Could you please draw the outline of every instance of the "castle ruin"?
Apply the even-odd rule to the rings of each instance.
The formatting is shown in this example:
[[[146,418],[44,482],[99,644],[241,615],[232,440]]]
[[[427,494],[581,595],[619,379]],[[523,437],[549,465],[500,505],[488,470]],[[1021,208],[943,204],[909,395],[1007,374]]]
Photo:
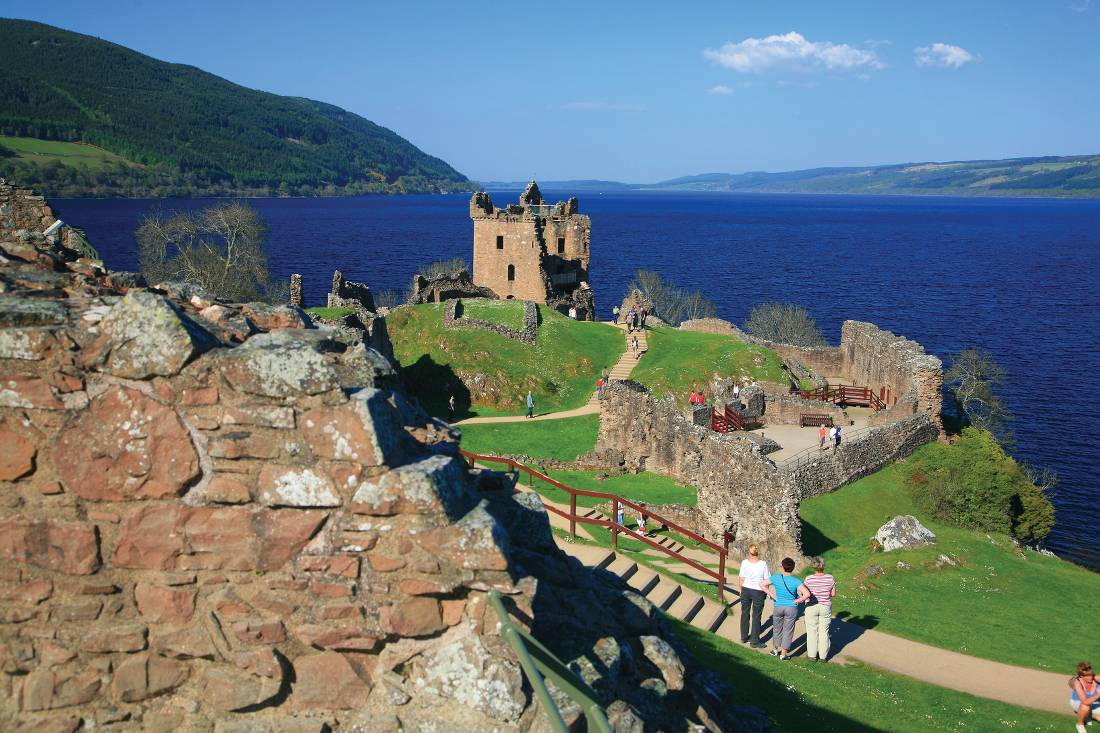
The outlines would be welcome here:
[[[594,299],[588,283],[588,270],[590,255],[590,217],[579,213],[576,197],[554,204],[545,203],[536,183],[531,181],[521,195],[518,203],[496,208],[487,192],[477,192],[470,200],[470,215],[474,225],[474,243],[473,280],[476,285],[489,288],[503,298],[512,298],[542,303],[563,311],[571,306],[577,308],[579,319],[594,320]]]

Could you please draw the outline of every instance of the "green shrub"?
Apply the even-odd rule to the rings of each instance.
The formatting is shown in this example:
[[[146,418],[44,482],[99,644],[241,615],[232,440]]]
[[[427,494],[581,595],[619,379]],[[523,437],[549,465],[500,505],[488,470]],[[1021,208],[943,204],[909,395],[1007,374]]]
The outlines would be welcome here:
[[[910,461],[908,483],[913,496],[920,505],[939,519],[964,527],[1009,534],[1024,542],[1035,542],[1045,537],[1053,527],[1054,511],[1043,489],[1032,483],[1031,477],[1014,459],[1007,455],[990,432],[969,427],[964,429],[959,439],[952,446],[934,445]]]

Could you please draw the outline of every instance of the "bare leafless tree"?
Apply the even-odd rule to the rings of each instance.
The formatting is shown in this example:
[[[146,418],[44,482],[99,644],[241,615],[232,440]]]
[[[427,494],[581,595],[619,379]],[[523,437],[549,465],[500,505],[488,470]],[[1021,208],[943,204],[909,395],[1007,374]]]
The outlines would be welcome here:
[[[403,298],[398,290],[390,288],[378,291],[374,296],[375,305],[381,307],[393,308],[403,302]]]
[[[437,260],[429,263],[425,266],[421,268],[418,274],[428,279],[439,277],[454,277],[463,272],[469,273],[469,268],[468,264],[464,258],[459,257],[446,260]]]
[[[678,325],[687,319],[714,317],[717,312],[716,305],[699,291],[689,291],[669,283],[657,271],[639,270],[629,285],[627,291],[639,290],[652,303],[655,316],[672,325]]]
[[[231,202],[211,206],[198,212],[155,212],[144,218],[136,233],[141,270],[149,281],[178,280],[198,285],[217,296],[237,301],[258,300],[281,302],[286,300],[288,283],[272,280],[265,248],[266,224],[255,209],[245,203]]]
[[[971,425],[989,431],[1002,443],[1011,442],[1011,435],[1007,429],[1007,423],[1013,418],[996,391],[1005,384],[1007,374],[987,351],[971,348],[951,355],[949,368],[944,374],[944,382],[954,399],[957,409]]]
[[[772,341],[801,346],[825,346],[826,342],[818,328],[815,321],[802,306],[786,303],[763,303],[754,307],[745,325],[746,330],[752,335]]]

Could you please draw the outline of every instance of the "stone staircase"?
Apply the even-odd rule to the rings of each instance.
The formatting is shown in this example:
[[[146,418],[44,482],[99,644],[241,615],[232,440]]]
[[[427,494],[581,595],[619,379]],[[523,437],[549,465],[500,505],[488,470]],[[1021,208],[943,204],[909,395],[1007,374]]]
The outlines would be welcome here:
[[[632,333],[627,333],[625,324],[612,324],[624,331],[626,348],[618,361],[609,372],[609,380],[616,381],[628,379],[634,367],[638,363],[640,356],[648,350],[647,330],[643,329],[636,330]],[[635,358],[632,347],[632,339],[637,334],[639,345],[639,358]],[[598,394],[594,392],[587,404],[589,406],[599,406]]]
[[[573,543],[556,538],[559,548],[588,567],[609,572],[619,577],[630,587],[665,612],[700,629],[717,634],[735,641],[739,640],[738,618],[726,612],[730,604],[721,604],[686,587],[665,575],[656,572],[625,556],[606,549]],[[683,572],[689,568],[678,565],[669,565],[669,570]]]

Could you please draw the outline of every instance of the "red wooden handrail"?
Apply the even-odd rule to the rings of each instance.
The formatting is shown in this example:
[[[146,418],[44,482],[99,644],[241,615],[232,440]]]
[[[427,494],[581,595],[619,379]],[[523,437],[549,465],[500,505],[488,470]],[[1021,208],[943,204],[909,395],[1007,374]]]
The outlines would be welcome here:
[[[724,601],[724,588],[726,581],[725,568],[728,551],[728,538],[724,546],[713,542],[635,502],[615,494],[577,489],[568,486],[532,468],[510,458],[473,453],[460,448],[460,452],[470,463],[471,468],[477,461],[507,464],[510,470],[523,471],[529,475],[570,494],[570,509],[568,513],[543,501],[544,508],[570,521],[570,534],[576,537],[575,526],[577,522],[610,528],[612,535],[612,547],[617,549],[617,535],[627,529],[611,519],[596,519],[578,515],[576,509],[576,496],[583,496],[611,500],[613,516],[617,516],[619,505],[631,508],[717,553],[719,557],[719,568],[717,572],[639,533],[630,532],[634,538],[715,579],[718,584],[718,598]]]

